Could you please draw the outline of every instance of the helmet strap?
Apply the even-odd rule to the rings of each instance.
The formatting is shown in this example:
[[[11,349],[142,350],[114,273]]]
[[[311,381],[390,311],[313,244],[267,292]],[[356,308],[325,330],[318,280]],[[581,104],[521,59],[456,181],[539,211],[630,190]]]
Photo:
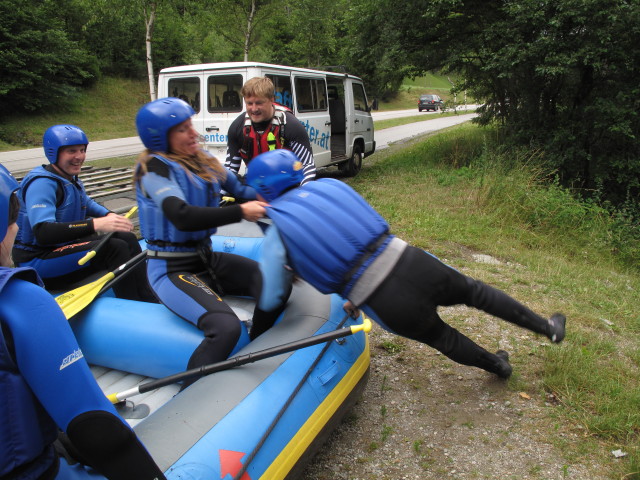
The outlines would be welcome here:
[[[51,164],[55,171],[59,174],[65,178],[69,180],[73,180],[75,178],[71,175],[70,175],[66,172],[60,167],[59,166],[57,162],[52,164]]]

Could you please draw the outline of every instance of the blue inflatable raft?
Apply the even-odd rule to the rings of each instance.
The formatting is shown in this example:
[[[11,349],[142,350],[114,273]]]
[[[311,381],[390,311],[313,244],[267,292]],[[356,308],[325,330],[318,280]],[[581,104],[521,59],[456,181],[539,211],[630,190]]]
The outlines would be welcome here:
[[[203,377],[177,396],[179,385],[174,385],[131,398],[133,403],[132,414],[128,420],[168,479],[211,480],[297,479],[308,461],[359,397],[367,381],[369,369],[369,353],[367,335],[361,332],[331,342],[301,349]],[[199,330],[161,305],[136,302],[103,296],[71,320],[72,327],[100,385],[107,394],[124,391],[148,380],[184,371],[191,354],[203,338]],[[274,327],[249,344],[247,336],[242,339],[234,355],[244,355],[358,323],[363,320],[346,319],[342,307],[344,300],[336,295],[324,295],[300,280],[295,286],[285,311]],[[214,236],[214,248],[258,259],[262,239],[233,236]],[[224,297],[243,321],[250,321],[254,302],[245,298]]]

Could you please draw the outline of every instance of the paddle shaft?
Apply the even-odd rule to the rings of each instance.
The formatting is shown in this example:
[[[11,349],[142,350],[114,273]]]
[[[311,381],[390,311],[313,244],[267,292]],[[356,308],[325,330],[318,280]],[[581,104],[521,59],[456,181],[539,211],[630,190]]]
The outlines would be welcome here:
[[[203,366],[148,382],[125,391],[108,395],[109,400],[113,403],[117,403],[135,395],[144,393],[181,381],[204,376],[214,373],[293,351],[323,343],[354,334],[360,331],[369,332],[371,328],[371,321],[365,317],[363,324],[343,328],[322,334],[306,338],[278,346],[239,356],[220,362]]]
[[[115,232],[110,232],[105,234],[100,241],[93,249],[86,253],[83,257],[78,260],[78,265],[83,265],[93,258],[96,254],[98,250],[106,244]],[[129,218],[137,211],[138,207],[134,205],[124,216],[125,218]]]
[[[134,268],[144,261],[147,256],[147,250],[144,250],[139,254],[132,258],[127,262],[119,267],[114,272],[114,277],[109,280],[103,285],[98,294],[103,293],[112,287],[116,283],[125,277],[134,270]]]

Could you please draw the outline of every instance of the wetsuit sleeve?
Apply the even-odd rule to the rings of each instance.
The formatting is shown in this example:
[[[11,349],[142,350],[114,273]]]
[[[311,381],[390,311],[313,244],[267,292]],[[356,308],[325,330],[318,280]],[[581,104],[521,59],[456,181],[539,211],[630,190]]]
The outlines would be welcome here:
[[[240,199],[255,200],[257,196],[255,189],[249,186],[243,185],[237,178],[235,173],[229,172],[226,177],[225,181],[222,183],[222,187],[228,192],[232,194],[236,199]]]
[[[224,166],[231,171],[238,173],[241,165],[242,159],[240,155],[240,151],[244,139],[242,130],[243,130],[245,114],[244,112],[232,122],[228,131],[227,148],[227,153]]]
[[[66,432],[83,459],[110,479],[143,479],[164,478],[155,463],[129,426],[120,418],[97,384],[83,356],[67,320],[51,295],[38,286],[26,281],[16,279],[9,281],[0,294],[0,316],[11,335],[16,365],[35,396],[58,426]],[[130,476],[131,470],[137,471],[138,477]],[[86,431],[93,431],[93,436],[87,435]],[[28,301],[15,301],[28,298]]]
[[[76,222],[56,222],[56,191],[59,185],[54,181],[44,178],[38,178],[33,180],[24,195],[25,206],[29,222],[32,227],[37,242],[41,245],[52,245],[71,242],[79,238],[95,233],[92,221],[83,219]]]
[[[268,312],[273,311],[282,306],[287,299],[290,291],[293,279],[293,274],[287,265],[287,253],[276,226],[272,224],[267,230],[262,246],[262,252],[260,262],[260,268],[263,279],[263,285],[262,292],[260,296],[259,308]]]
[[[162,211],[169,221],[178,229],[182,231],[198,231],[238,222],[242,220],[242,210],[239,204],[223,208],[217,207],[199,207],[188,204],[181,189],[169,176],[169,170],[159,160],[155,160],[163,166],[155,165],[153,159],[147,163],[148,172],[139,180],[145,192],[156,204],[161,206]]]
[[[313,180],[316,178],[316,169],[310,140],[304,125],[292,114],[287,111],[286,116],[287,122],[285,128],[284,143],[284,147],[294,152],[303,164],[303,178],[301,185]]]
[[[107,215],[110,211],[105,207],[101,205],[91,198],[85,192],[84,195],[86,199],[87,205],[87,216],[92,217],[103,217]]]

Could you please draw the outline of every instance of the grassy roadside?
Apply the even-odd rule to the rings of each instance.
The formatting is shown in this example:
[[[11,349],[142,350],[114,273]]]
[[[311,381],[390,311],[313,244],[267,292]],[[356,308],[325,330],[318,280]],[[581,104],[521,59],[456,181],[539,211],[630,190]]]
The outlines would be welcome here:
[[[551,410],[559,429],[578,429],[584,441],[577,444],[564,443],[561,435],[551,439],[569,456],[593,457],[610,471],[612,479],[638,480],[640,467],[640,350],[638,339],[640,332],[640,277],[637,260],[633,268],[617,254],[615,221],[603,212],[574,200],[564,191],[548,183],[546,174],[526,166],[526,156],[516,160],[503,158],[487,149],[492,142],[492,132],[472,125],[453,128],[387,157],[383,151],[373,156],[360,174],[349,182],[389,220],[393,232],[415,245],[427,249],[468,274],[494,285],[523,300],[535,310],[549,314],[556,310],[565,312],[569,320],[567,340],[558,347],[537,349],[527,364],[517,366],[528,370],[523,377],[541,376],[544,390],[537,393],[546,401],[550,398],[557,407]],[[518,265],[517,273],[507,275],[497,266],[468,261],[469,250],[490,255],[508,263]],[[631,259],[639,247],[637,238],[629,237],[624,248]],[[517,378],[509,382],[509,388],[519,391],[527,387]],[[620,449],[627,454],[618,460],[610,452]]]

